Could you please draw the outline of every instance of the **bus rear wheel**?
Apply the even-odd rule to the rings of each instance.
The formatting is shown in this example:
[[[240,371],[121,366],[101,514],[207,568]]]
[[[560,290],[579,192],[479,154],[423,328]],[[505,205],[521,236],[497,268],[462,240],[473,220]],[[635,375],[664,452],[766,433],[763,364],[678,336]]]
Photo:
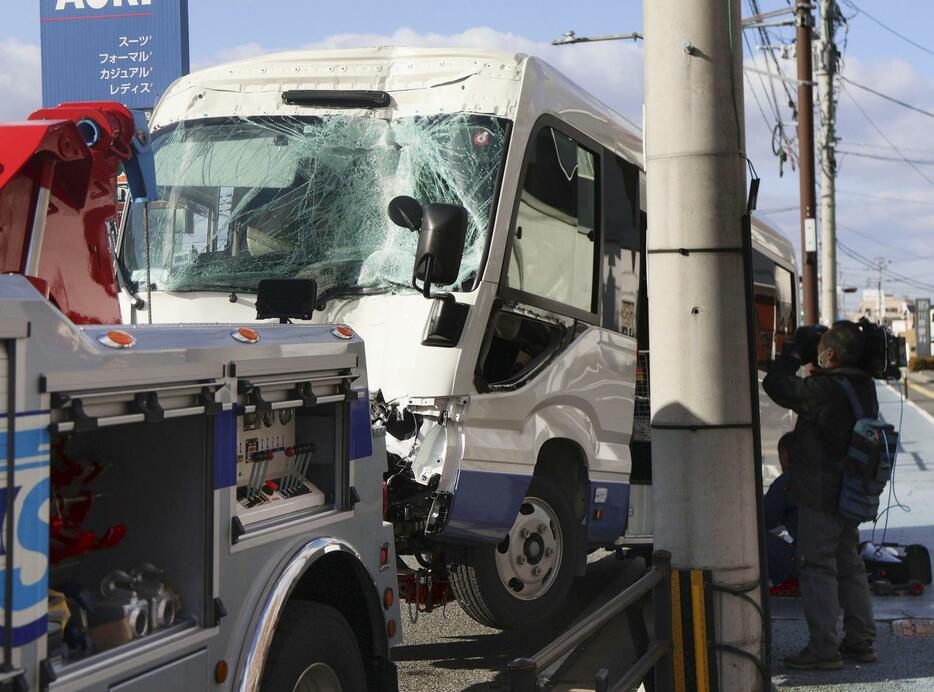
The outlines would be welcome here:
[[[335,609],[319,603],[302,600],[293,600],[287,605],[277,626],[264,669],[261,688],[263,692],[354,692],[367,689],[364,664],[356,638],[347,620]]]
[[[507,536],[497,545],[457,546],[447,550],[449,579],[455,596],[466,613],[479,623],[501,629],[522,629],[537,626],[555,616],[563,606],[573,583],[576,562],[583,547],[580,523],[576,521],[568,498],[552,480],[543,477],[534,479]]]

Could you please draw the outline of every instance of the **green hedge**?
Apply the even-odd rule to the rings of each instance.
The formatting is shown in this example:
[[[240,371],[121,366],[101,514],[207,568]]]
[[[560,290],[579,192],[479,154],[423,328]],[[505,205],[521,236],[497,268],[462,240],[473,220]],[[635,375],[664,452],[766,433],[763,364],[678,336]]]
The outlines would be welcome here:
[[[914,356],[909,361],[909,370],[912,372],[917,372],[927,370],[934,370],[934,356],[928,357],[920,357]]]

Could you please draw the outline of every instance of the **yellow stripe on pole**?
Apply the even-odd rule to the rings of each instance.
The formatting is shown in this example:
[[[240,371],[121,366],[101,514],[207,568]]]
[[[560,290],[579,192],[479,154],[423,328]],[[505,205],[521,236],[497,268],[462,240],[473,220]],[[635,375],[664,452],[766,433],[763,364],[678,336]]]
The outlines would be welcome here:
[[[695,662],[697,692],[709,692],[709,678],[706,622],[703,574],[701,570],[691,570],[691,585]]]
[[[680,579],[681,572],[677,570],[672,570],[671,579],[672,629],[672,654],[675,692],[686,692],[686,685],[684,671],[683,626],[681,608]]]

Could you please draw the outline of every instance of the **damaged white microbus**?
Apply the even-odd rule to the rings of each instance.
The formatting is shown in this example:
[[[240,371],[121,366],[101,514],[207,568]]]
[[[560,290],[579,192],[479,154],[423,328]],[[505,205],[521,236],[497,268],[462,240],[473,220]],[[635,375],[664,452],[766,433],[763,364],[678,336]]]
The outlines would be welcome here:
[[[366,339],[374,423],[388,429],[387,514],[396,527],[398,553],[415,555],[435,575],[446,576],[465,611],[479,622],[500,627],[532,626],[556,613],[592,548],[617,545],[646,548],[652,543],[645,253],[644,177],[640,131],[540,60],[522,55],[462,50],[383,48],[269,55],[204,70],[179,79],[163,96],[151,119],[161,202],[126,209],[120,231],[118,273],[122,275],[127,321],[180,322],[242,321],[254,314],[257,283],[268,278],[312,278],[318,283],[316,322],[344,322]],[[791,245],[758,221],[753,227],[760,358],[767,359],[794,328],[796,281]]]

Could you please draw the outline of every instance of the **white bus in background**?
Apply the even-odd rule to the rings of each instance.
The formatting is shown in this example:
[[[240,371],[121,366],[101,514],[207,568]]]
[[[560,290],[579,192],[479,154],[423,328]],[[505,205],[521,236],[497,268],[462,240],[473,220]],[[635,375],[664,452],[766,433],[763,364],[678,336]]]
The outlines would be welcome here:
[[[464,50],[382,48],[269,55],[183,76],[166,93],[151,117],[162,201],[148,209],[148,233],[141,206],[129,207],[120,234],[121,271],[128,287],[144,299],[148,275],[152,303],[137,310],[124,298],[126,319],[161,322],[243,321],[254,314],[253,295],[261,278],[313,277],[318,283],[318,307],[313,322],[344,322],[366,338],[374,422],[387,428],[389,516],[395,524],[398,550],[444,576],[466,612],[481,623],[501,627],[533,626],[557,612],[591,548],[618,545],[647,551],[652,544],[651,467],[648,407],[644,184],[640,131],[539,59],[522,55]],[[760,359],[766,361],[795,322],[795,269],[791,245],[774,230],[753,222]],[[428,300],[412,286],[418,239],[436,254]],[[394,219],[417,224],[423,210],[398,196],[412,197],[425,207],[421,235],[393,224],[386,209],[394,199]],[[436,244],[465,234],[455,251]],[[418,286],[429,271],[420,254]]]

